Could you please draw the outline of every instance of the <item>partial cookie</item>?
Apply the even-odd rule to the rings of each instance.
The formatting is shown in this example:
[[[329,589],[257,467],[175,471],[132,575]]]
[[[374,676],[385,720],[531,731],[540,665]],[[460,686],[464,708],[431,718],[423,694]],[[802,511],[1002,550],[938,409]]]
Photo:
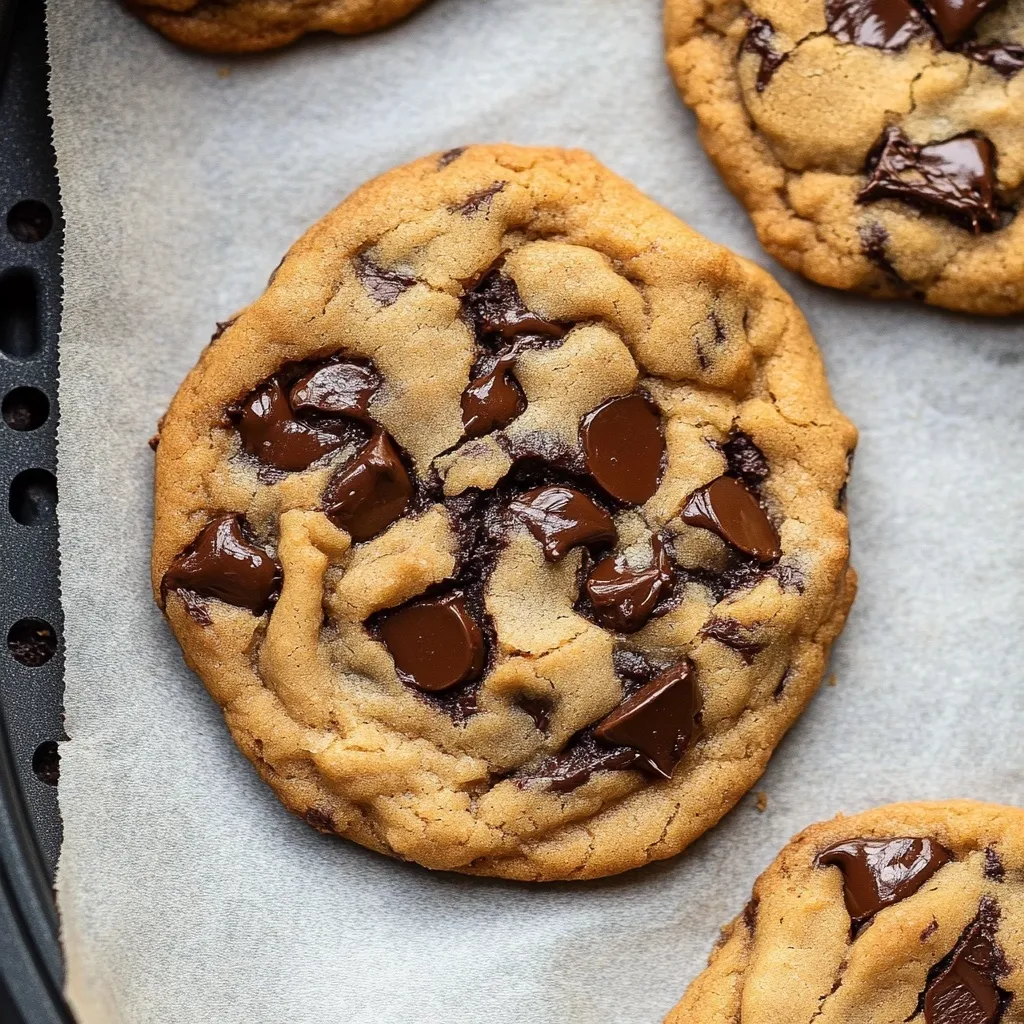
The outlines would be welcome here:
[[[327,31],[347,35],[363,33],[384,27],[402,18],[423,4],[427,0],[123,0],[126,7],[174,42],[208,52],[225,53],[257,52],[286,45],[308,32]]]
[[[897,804],[811,826],[792,840],[757,882],[748,908],[726,928],[706,968],[664,1024],[722,1024],[741,1020],[746,1024],[852,1024],[1014,1024],[1024,1019],[1024,810],[968,801]]]
[[[665,0],[666,56],[684,100],[696,113],[702,141],[729,186],[751,214],[761,242],[781,263],[821,284],[885,298],[914,298],[951,309],[987,314],[1024,312],[1024,116],[1024,0],[813,0],[799,4],[777,0]]]
[[[292,247],[262,298],[225,325],[179,391],[162,425],[157,454],[153,585],[189,661],[221,705],[236,740],[287,805],[317,827],[430,867],[537,880],[603,876],[677,853],[725,814],[762,772],[773,748],[815,691],[854,592],[843,498],[855,431],[832,403],[816,348],[800,312],[765,272],[705,240],[584,153],[496,146],[450,151],[397,169],[361,188]]]

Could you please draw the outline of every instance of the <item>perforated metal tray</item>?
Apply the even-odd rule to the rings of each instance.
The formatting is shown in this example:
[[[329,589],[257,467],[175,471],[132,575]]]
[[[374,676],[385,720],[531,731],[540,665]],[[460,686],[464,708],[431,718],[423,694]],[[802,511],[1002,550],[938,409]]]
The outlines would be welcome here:
[[[46,93],[47,70],[43,0],[0,0],[0,393],[0,485],[7,496],[7,509],[0,508],[0,671],[0,1023],[47,1024],[72,1021],[61,995],[63,972],[52,883],[62,836],[56,788],[59,771],[56,742],[62,739],[63,661],[56,512],[57,344],[61,293],[60,257],[63,231]]]

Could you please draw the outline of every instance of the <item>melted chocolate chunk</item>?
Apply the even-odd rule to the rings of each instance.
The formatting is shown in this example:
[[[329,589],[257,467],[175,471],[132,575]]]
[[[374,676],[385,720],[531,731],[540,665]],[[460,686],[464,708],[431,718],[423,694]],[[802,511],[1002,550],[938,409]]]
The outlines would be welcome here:
[[[378,628],[381,639],[394,660],[398,676],[407,684],[428,692],[440,692],[480,677],[485,664],[485,646],[482,632],[467,610],[462,593],[454,592],[444,596],[415,601],[382,617]]]
[[[840,42],[888,50],[898,50],[904,48],[916,37],[929,33],[928,25],[907,0],[826,0],[826,20],[828,32]]]
[[[361,420],[368,419],[369,402],[380,386],[380,379],[374,368],[368,364],[349,362],[333,362],[315,369],[298,380],[291,388],[289,397],[292,409],[296,412],[310,412],[329,415],[345,416]]]
[[[624,503],[638,505],[647,501],[656,492],[664,467],[666,449],[659,415],[645,395],[635,394],[610,399],[583,417],[580,430],[580,437],[587,469],[600,486],[612,497]]]
[[[261,462],[284,471],[302,471],[318,460],[336,451],[346,443],[343,438],[296,419],[279,380],[273,379],[246,398],[238,415],[238,431],[244,448]]]
[[[632,748],[637,752],[636,767],[667,780],[684,753],[696,729],[696,717],[700,709],[700,696],[692,664],[684,660],[663,673],[629,697],[595,727],[596,738],[607,743]]]
[[[704,626],[701,632],[704,637],[715,640],[739,653],[746,665],[752,664],[755,656],[764,648],[765,644],[751,637],[741,624],[736,619],[713,619]]]
[[[741,482],[729,476],[722,476],[691,494],[682,512],[682,518],[687,524],[711,530],[732,546],[764,563],[774,561],[781,556],[779,536],[755,497]]]
[[[437,169],[442,170],[461,156],[465,151],[466,147],[457,147],[444,152],[438,157]]]
[[[609,556],[597,563],[586,578],[585,587],[594,620],[604,628],[624,633],[631,633],[640,629],[649,619],[659,600],[669,587],[673,578],[672,565],[664,545],[660,538],[656,536],[652,539],[653,564],[645,569],[631,569],[621,557]]]
[[[920,0],[922,6],[946,46],[950,46],[964,40],[983,15],[1002,4],[1005,0]]]
[[[414,278],[380,266],[364,255],[356,260],[356,275],[371,297],[381,306],[390,306],[407,290],[417,283]]]
[[[493,369],[471,381],[462,395],[461,404],[464,429],[468,438],[477,437],[488,433],[505,425],[525,411],[527,403],[521,388],[512,373],[514,355],[506,355],[498,360]]]
[[[162,580],[162,592],[177,591],[184,599],[186,594],[216,599],[235,606],[246,608],[258,615],[264,614],[280,593],[282,574],[280,564],[265,550],[252,541],[245,518],[237,514],[225,514],[213,520],[203,529],[189,547],[175,558]],[[185,599],[187,610],[203,624],[209,624],[209,617],[197,602]]]
[[[838,866],[843,874],[845,900],[855,934],[879,911],[912,895],[944,865],[952,859],[950,851],[931,839],[897,838],[890,840],[853,839],[836,844],[819,854],[815,863],[820,866]]]
[[[859,233],[862,254],[897,283],[903,281],[889,259],[887,249],[890,237],[884,226],[877,222],[873,221],[859,228]]]
[[[771,472],[766,458],[760,449],[747,434],[735,430],[721,448],[726,458],[730,474],[740,479],[751,489],[756,489]]]
[[[997,979],[1008,972],[1004,955],[995,941],[1000,911],[994,900],[985,896],[980,903],[978,916],[965,930],[952,952],[931,970],[915,1018],[923,1009],[925,1024],[997,1024],[1013,997],[997,984]]]
[[[459,213],[468,217],[488,211],[494,196],[504,189],[506,182],[499,181],[486,188],[469,196],[463,202],[452,207],[452,212]]]
[[[910,142],[898,127],[890,126],[883,134],[869,163],[869,180],[857,196],[858,202],[870,202],[888,198],[901,200],[928,210],[936,211],[978,233],[983,230],[997,228],[1001,222],[995,203],[995,149],[988,139],[967,134],[941,142],[920,146]]]
[[[520,785],[535,781],[545,782],[547,788],[555,792],[564,793],[570,792],[589,781],[594,772],[604,770],[624,770],[636,766],[638,752],[626,747],[613,749],[597,741],[591,729],[580,734],[562,751],[545,759],[538,766],[519,777]]]
[[[522,335],[541,335],[556,339],[564,337],[566,330],[562,326],[542,318],[531,312],[523,303],[514,280],[495,270],[484,276],[480,282],[463,297],[463,305],[478,335],[496,335],[507,340]]]
[[[1024,69],[1024,45],[1014,44],[989,44],[967,43],[962,46],[960,51],[970,58],[991,68],[1006,77],[1011,77]]]
[[[598,546],[614,543],[617,536],[615,525],[609,513],[580,491],[566,486],[548,486],[530,490],[510,503],[510,510],[524,522],[532,534],[542,545],[545,557],[550,561],[558,561],[577,545]]]
[[[788,53],[780,53],[775,50],[772,44],[774,29],[771,23],[766,19],[754,17],[748,19],[749,28],[741,46],[741,51],[753,53],[761,59],[756,81],[756,91],[761,94],[777,70],[789,57]]]
[[[323,509],[332,522],[348,532],[355,541],[365,541],[378,534],[404,514],[413,496],[413,484],[397,450],[386,433],[378,428],[359,454],[336,473],[329,482],[323,497]]]
[[[1001,882],[1005,880],[1006,871],[998,852],[992,847],[985,848],[985,864],[984,873],[986,878],[993,881]]]
[[[537,729],[542,732],[546,730],[550,720],[551,706],[547,700],[523,696],[517,699],[515,705],[531,717]]]

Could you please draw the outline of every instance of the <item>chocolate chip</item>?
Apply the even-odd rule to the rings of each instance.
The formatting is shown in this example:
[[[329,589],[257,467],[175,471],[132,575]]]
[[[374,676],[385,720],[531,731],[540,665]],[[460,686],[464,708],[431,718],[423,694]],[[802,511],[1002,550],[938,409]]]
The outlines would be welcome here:
[[[550,561],[559,561],[574,547],[580,545],[601,545],[613,543],[617,536],[615,525],[609,513],[580,491],[566,486],[548,486],[530,490],[510,503],[510,510],[524,522],[532,534],[542,545],[545,557]]]
[[[545,699],[521,696],[515,702],[515,706],[529,715],[538,730],[542,732],[546,730],[550,720],[551,704]]]
[[[565,327],[544,319],[531,312],[523,303],[514,280],[495,270],[485,275],[463,298],[463,306],[478,335],[497,335],[506,339],[522,335],[541,335],[560,340],[566,333]]]
[[[939,926],[937,919],[933,917],[929,923],[921,932],[918,939],[922,942],[926,941],[938,930]]]
[[[1000,856],[996,850],[991,847],[987,847],[984,852],[985,858],[985,864],[984,873],[986,878],[993,881],[1001,882],[1005,880],[1006,871]]]
[[[928,210],[936,211],[978,233],[985,229],[996,229],[1001,221],[995,202],[995,149],[988,139],[971,135],[959,136],[945,141],[920,146],[911,142],[897,126],[889,126],[876,145],[868,164],[869,180],[857,196],[858,202],[871,202],[886,198],[901,200]]]
[[[888,50],[898,50],[904,48],[916,37],[928,34],[928,25],[907,0],[826,0],[826,22],[829,33],[840,42]]]
[[[720,619],[716,618],[709,621],[703,628],[701,632],[704,637],[715,640],[738,652],[745,663],[749,665],[753,663],[754,657],[764,648],[765,644],[751,637],[748,632],[737,620],[729,618]]]
[[[1005,957],[995,940],[1000,911],[994,900],[986,896],[980,903],[978,915],[964,931],[953,950],[931,970],[915,1016],[923,1010],[926,1024],[997,1024],[1012,997],[997,984],[997,979],[1008,972]]]
[[[520,786],[539,781],[545,783],[547,788],[555,792],[564,793],[571,792],[588,781],[596,771],[629,769],[636,764],[637,751],[624,747],[613,749],[597,741],[591,729],[576,736],[564,750],[543,760],[538,765],[519,774],[517,780]]]
[[[306,822],[320,832],[331,833],[334,831],[333,820],[329,814],[317,808],[310,808],[304,813],[303,817]]]
[[[284,471],[302,471],[318,460],[338,450],[346,442],[342,438],[296,419],[282,386],[277,379],[272,379],[245,399],[238,414],[238,431],[244,448],[261,462]]]
[[[700,697],[692,664],[684,660],[663,673],[626,700],[595,727],[596,739],[609,743],[632,748],[638,752],[636,767],[667,780],[684,753],[696,729],[695,719],[700,707]]]
[[[902,283],[902,279],[889,259],[887,249],[890,237],[884,226],[877,222],[873,221],[859,228],[859,235],[861,246],[861,250],[865,257],[896,282]]]
[[[742,480],[748,487],[755,489],[770,474],[770,467],[762,451],[747,434],[740,431],[734,431],[722,447],[723,453],[726,458],[730,474]]]
[[[761,562],[774,561],[781,556],[780,540],[776,530],[752,493],[740,481],[728,476],[722,476],[689,495],[681,516],[687,524],[711,530],[731,545]]]
[[[970,58],[991,68],[1006,77],[1011,77],[1024,69],[1024,45],[1014,44],[990,44],[986,45],[971,42],[963,45],[959,50]]]
[[[833,845],[819,854],[815,862],[817,866],[838,866],[843,874],[845,900],[855,934],[879,911],[912,895],[944,865],[952,859],[950,851],[933,840],[916,838],[897,838],[889,840],[854,839]]]
[[[769,20],[756,17],[748,17],[748,31],[741,45],[741,52],[751,52],[761,58],[756,80],[756,92],[761,93],[768,84],[776,71],[789,58],[789,53],[780,53],[775,50],[772,44],[774,29]]]
[[[672,566],[663,542],[656,535],[652,540],[653,563],[649,568],[633,569],[619,556],[609,556],[597,563],[586,578],[585,587],[595,621],[606,629],[629,633],[637,631],[647,622],[659,600],[669,587],[673,577]]]
[[[307,373],[292,386],[289,396],[292,409],[296,412],[312,412],[329,415],[346,416],[362,420],[368,417],[369,402],[380,386],[380,378],[372,365],[353,362],[331,362]]]
[[[437,169],[442,170],[461,156],[466,151],[466,147],[457,147],[444,152],[438,157]]]
[[[635,394],[609,399],[583,417],[580,430],[580,437],[587,469],[600,486],[613,498],[628,504],[644,504],[656,491],[663,472],[666,448],[659,415],[645,395]]]
[[[958,43],[966,37],[985,13],[1001,5],[1005,0],[920,0],[925,12],[929,17],[943,41],[948,46]]]
[[[498,181],[484,189],[472,194],[459,204],[451,207],[451,211],[469,217],[488,211],[494,196],[504,189],[506,182]]]
[[[404,683],[428,692],[440,692],[480,677],[485,664],[485,645],[481,630],[467,611],[462,593],[455,592],[443,596],[415,601],[383,617],[378,628],[382,640],[394,660],[397,673]]]
[[[323,509],[332,522],[347,531],[355,541],[365,541],[381,532],[405,512],[413,495],[413,485],[397,451],[387,434],[378,428],[358,455],[335,474],[328,484],[323,497]]]
[[[381,267],[364,254],[356,260],[356,276],[373,299],[381,306],[388,306],[394,303],[402,294],[416,283],[415,278]]]
[[[189,547],[176,557],[163,577],[162,592],[177,591],[183,598],[187,594],[216,599],[235,606],[246,608],[259,616],[276,600],[281,588],[282,576],[280,564],[265,550],[254,543],[249,533],[248,524],[243,516],[229,513],[216,518],[203,529]],[[186,607],[194,613],[194,603],[186,602]],[[204,625],[210,622],[206,615]]]
[[[521,388],[511,371],[515,356],[507,355],[498,360],[493,369],[471,381],[462,395],[461,404],[464,429],[467,437],[477,437],[502,427],[521,414],[526,408],[526,400]]]

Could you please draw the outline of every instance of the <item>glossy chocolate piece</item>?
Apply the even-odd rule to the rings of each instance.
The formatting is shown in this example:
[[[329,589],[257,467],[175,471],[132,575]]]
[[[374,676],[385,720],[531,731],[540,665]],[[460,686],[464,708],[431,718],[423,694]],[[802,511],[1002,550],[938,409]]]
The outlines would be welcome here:
[[[332,522],[349,533],[354,541],[365,541],[383,531],[404,513],[413,495],[413,484],[396,448],[386,433],[378,428],[358,455],[335,474],[328,484],[323,497],[323,509]]]
[[[507,340],[522,335],[542,335],[557,339],[562,338],[566,332],[562,326],[542,318],[530,311],[523,302],[514,281],[497,270],[488,274],[470,291],[463,298],[464,307],[472,320],[478,333],[484,335],[497,335]]]
[[[522,696],[516,700],[515,705],[531,717],[537,730],[545,732],[549,723],[552,706],[546,699]]]
[[[870,202],[888,198],[904,201],[930,211],[937,212],[977,233],[1000,226],[999,214],[995,204],[995,149],[988,139],[971,135],[963,135],[941,142],[920,146],[910,142],[897,126],[889,126],[876,146],[877,155],[869,163],[869,180],[857,196],[858,202]]]
[[[499,359],[492,370],[471,381],[462,395],[461,404],[464,429],[467,437],[478,437],[504,426],[525,411],[527,402],[520,386],[511,372],[515,356],[509,355]]]
[[[737,620],[729,618],[713,618],[703,628],[701,632],[704,637],[715,640],[739,653],[746,665],[752,664],[756,655],[763,649],[765,645],[750,635],[748,630],[743,627]]]
[[[585,589],[591,605],[595,621],[604,628],[624,633],[631,633],[638,630],[646,623],[661,597],[667,592],[672,580],[672,565],[661,538],[655,536],[652,540],[653,561],[651,566],[643,569],[632,569],[621,557],[609,556],[597,563],[586,578]]]
[[[965,39],[983,15],[1001,5],[1006,0],[919,0],[944,43],[948,47]]]
[[[635,394],[609,399],[583,417],[580,430],[580,439],[588,472],[609,495],[618,500],[630,504],[643,504],[655,493],[663,473],[666,448],[658,412],[643,394]]]
[[[855,933],[879,911],[912,895],[944,865],[952,859],[950,851],[933,840],[917,838],[897,838],[889,840],[858,839],[841,842],[821,852],[815,861],[818,866],[837,866],[843,872],[845,901]]]
[[[1011,77],[1024,69],[1024,45],[1016,44],[988,44],[968,43],[963,46],[960,51],[970,58],[991,68],[1007,78]]]
[[[278,380],[273,379],[245,399],[238,417],[238,430],[244,449],[264,464],[285,471],[302,471],[320,459],[338,450],[345,442],[343,438],[296,419],[288,400]]]
[[[687,524],[711,530],[732,546],[764,563],[778,559],[782,554],[778,533],[751,491],[737,480],[728,476],[722,476],[691,494],[682,512],[682,518]]]
[[[373,300],[381,306],[390,306],[407,290],[417,283],[415,279],[399,272],[382,267],[364,255],[356,260],[356,276]]]
[[[928,24],[907,0],[826,0],[826,20],[828,32],[840,42],[888,50],[902,50],[915,38],[929,33]]]
[[[547,561],[559,561],[574,547],[580,545],[602,545],[614,543],[617,536],[615,525],[610,514],[581,492],[566,486],[545,486],[528,491],[510,503],[510,510],[524,522],[532,534],[541,544]]]
[[[753,53],[761,59],[756,79],[756,92],[761,93],[769,83],[777,70],[789,57],[789,53],[780,53],[774,49],[772,42],[774,35],[774,29],[771,23],[766,19],[753,17],[749,19],[749,28],[741,46],[741,52]]]
[[[485,664],[485,645],[481,630],[467,610],[462,593],[455,592],[444,596],[416,601],[384,616],[379,625],[379,635],[394,660],[397,673],[403,682],[427,692],[436,693],[479,678]]]
[[[982,900],[977,917],[963,933],[952,953],[931,972],[922,999],[925,1024],[998,1024],[1012,997],[997,984],[997,979],[1008,972],[1004,954],[995,941],[1000,911],[994,901],[987,897]]]
[[[269,553],[251,540],[245,518],[237,514],[224,514],[206,525],[189,547],[176,557],[163,577],[162,588],[165,593],[171,590],[219,600],[238,607],[247,608],[258,616],[266,611],[279,595],[282,582],[281,566]],[[198,615],[195,604],[187,601],[190,612],[200,621],[209,624],[209,618],[205,613]]]
[[[627,699],[595,727],[596,738],[607,743],[631,748],[638,752],[636,767],[667,780],[684,753],[696,729],[696,716],[700,709],[700,697],[692,664],[684,660],[661,674]]]
[[[537,766],[521,777],[520,784],[538,781],[544,782],[549,790],[559,793],[569,793],[589,781],[594,772],[606,770],[626,770],[636,766],[638,751],[625,747],[611,748],[595,739],[593,732],[589,730],[579,736],[562,751],[545,759]]]
[[[373,367],[367,364],[348,362],[333,362],[317,368],[304,376],[292,386],[289,396],[291,407],[296,412],[308,412],[349,417],[361,420],[367,419],[370,400],[380,386],[380,379]]]

